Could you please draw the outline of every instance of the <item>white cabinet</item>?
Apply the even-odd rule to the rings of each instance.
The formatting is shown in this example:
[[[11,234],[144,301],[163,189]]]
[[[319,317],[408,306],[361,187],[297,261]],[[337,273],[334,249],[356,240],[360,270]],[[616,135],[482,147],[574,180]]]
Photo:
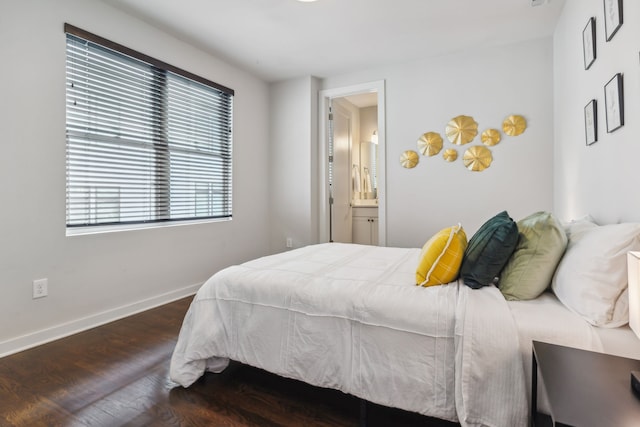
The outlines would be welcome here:
[[[378,207],[352,207],[352,242],[357,244],[378,245]]]

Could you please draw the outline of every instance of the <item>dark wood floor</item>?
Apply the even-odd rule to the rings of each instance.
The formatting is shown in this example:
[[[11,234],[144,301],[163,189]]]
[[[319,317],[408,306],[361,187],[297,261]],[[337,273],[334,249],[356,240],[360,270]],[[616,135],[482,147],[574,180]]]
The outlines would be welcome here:
[[[232,364],[223,374],[206,374],[188,389],[177,386],[168,379],[169,362],[183,317],[192,298],[188,298],[66,338],[0,359],[0,426],[280,426],[358,426],[360,400],[337,391],[316,388],[297,381],[289,380],[240,364]],[[369,426],[456,426],[449,423],[375,405],[368,405]]]

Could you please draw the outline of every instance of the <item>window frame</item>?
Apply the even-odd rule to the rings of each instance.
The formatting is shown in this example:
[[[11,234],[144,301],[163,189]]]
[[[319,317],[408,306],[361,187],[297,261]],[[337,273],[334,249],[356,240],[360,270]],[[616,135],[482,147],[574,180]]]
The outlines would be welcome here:
[[[120,220],[113,222],[103,222],[74,224],[69,212],[70,208],[69,189],[70,182],[69,173],[69,160],[65,166],[67,176],[66,191],[66,225],[67,235],[97,233],[109,231],[114,231],[160,227],[167,225],[181,225],[206,222],[232,220],[232,211],[233,187],[232,183],[233,167],[233,98],[235,94],[234,90],[124,46],[69,24],[65,22],[64,29],[65,33],[121,55],[128,56],[149,66],[161,73],[166,85],[163,90],[169,90],[169,73],[173,80],[185,79],[218,91],[228,97],[228,103],[225,115],[215,118],[221,121],[228,120],[229,125],[227,138],[222,140],[223,148],[228,155],[228,159],[223,161],[221,168],[223,175],[218,183],[223,187],[222,195],[223,203],[222,214],[218,215],[172,218],[168,212],[172,207],[171,203],[165,207],[159,208],[165,212],[158,214],[158,203],[148,209],[154,218],[146,220]],[[170,185],[155,185],[152,198],[161,197],[170,200],[172,192]],[[165,150],[164,157],[170,150],[170,141],[166,135],[159,138],[160,142],[154,149]],[[69,120],[68,116],[69,110],[67,105],[65,122],[66,138],[66,149],[68,154],[70,145]],[[153,161],[157,168],[162,166],[168,168],[163,172],[171,171],[171,163],[166,161]],[[197,183],[193,182],[196,189],[193,194],[193,203],[198,198]],[[163,118],[163,126],[167,125],[169,119]],[[209,186],[216,184],[210,181]]]

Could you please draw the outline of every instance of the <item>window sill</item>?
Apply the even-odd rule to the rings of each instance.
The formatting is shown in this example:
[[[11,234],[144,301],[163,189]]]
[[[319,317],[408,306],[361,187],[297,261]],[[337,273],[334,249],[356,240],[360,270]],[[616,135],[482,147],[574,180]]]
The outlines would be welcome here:
[[[99,234],[142,230],[175,227],[190,225],[212,223],[232,221],[232,218],[209,219],[168,222],[145,223],[137,224],[110,225],[66,228],[66,236],[69,237],[75,236]]]

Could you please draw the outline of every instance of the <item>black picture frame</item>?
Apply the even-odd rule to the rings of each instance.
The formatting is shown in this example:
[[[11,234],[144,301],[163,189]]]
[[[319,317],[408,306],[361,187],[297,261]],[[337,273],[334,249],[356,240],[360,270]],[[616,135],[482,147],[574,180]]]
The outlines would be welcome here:
[[[603,0],[604,8],[604,13],[605,31],[606,41],[609,42],[620,28],[623,22],[623,0]]]
[[[591,145],[597,141],[597,100],[593,98],[584,108],[585,132],[585,140],[587,146]]]
[[[595,19],[594,17],[590,17],[582,33],[583,41],[584,70],[588,70],[596,59],[596,40]]]
[[[605,94],[605,107],[607,132],[610,133],[616,130],[624,125],[624,105],[623,82],[623,77],[621,73],[617,73],[605,86],[604,90]]]

